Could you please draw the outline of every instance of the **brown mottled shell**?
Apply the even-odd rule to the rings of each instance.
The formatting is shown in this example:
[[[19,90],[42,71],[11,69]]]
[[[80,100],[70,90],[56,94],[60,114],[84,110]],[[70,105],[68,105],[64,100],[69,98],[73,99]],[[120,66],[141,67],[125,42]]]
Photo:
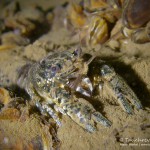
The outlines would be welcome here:
[[[150,19],[150,0],[125,0],[124,4],[123,8],[124,6],[123,14],[122,14],[123,19],[123,23],[126,27],[131,28],[138,28],[142,26],[147,23]]]
[[[9,91],[5,90],[7,89],[1,88],[0,89],[0,103],[6,105],[9,103],[11,98],[9,94]]]

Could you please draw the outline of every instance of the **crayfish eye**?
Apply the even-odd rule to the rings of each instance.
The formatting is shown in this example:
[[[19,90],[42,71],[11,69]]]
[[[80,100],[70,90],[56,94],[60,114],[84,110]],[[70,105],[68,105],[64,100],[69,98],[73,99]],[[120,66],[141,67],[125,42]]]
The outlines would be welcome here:
[[[58,67],[54,66],[50,69],[54,72],[58,69],[56,68]]]
[[[57,65],[51,67],[51,71],[55,73],[56,73],[60,71],[61,67],[59,64],[55,64]]]
[[[79,48],[75,49],[75,51],[73,53],[73,55],[78,57],[81,56],[82,50],[81,48]]]
[[[59,71],[60,73],[60,69],[58,65],[53,65],[55,66],[51,66],[50,70],[51,68],[51,77],[55,77],[55,76]]]

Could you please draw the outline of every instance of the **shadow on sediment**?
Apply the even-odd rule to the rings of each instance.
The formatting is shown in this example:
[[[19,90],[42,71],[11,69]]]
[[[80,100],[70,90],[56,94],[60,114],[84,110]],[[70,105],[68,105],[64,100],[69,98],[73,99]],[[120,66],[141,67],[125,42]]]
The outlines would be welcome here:
[[[106,64],[111,66],[114,67],[115,71],[124,79],[134,92],[137,96],[141,102],[144,108],[145,107],[150,107],[150,92],[147,88],[146,85],[138,75],[131,67],[132,66],[127,65],[122,62],[121,62],[116,58],[110,58],[106,57],[108,58],[98,58],[94,59],[94,61],[90,64],[89,69],[89,76],[92,76],[92,74],[100,72],[98,71],[100,70],[95,68],[101,68],[101,65]],[[99,59],[106,61],[104,62],[99,62]],[[96,67],[93,67],[94,66]]]

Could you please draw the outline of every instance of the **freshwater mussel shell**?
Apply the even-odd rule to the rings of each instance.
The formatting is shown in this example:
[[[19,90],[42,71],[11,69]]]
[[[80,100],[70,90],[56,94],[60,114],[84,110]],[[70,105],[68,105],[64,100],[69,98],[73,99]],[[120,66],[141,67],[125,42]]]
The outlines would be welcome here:
[[[122,17],[123,17],[123,23],[126,27],[134,29],[138,28],[146,24],[150,19],[150,0],[125,0],[124,3]]]

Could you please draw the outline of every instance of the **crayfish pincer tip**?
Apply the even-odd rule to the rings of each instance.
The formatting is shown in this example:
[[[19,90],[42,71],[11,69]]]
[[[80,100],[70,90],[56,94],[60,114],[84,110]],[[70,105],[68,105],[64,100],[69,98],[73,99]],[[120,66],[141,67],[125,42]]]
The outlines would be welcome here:
[[[133,115],[134,113],[132,109],[127,109],[126,111],[129,115]]]
[[[100,113],[98,112],[94,112],[92,115],[92,117],[96,122],[101,124],[107,127],[110,127],[112,123]]]
[[[107,120],[106,122],[105,120],[105,126],[107,127],[111,127],[112,123],[111,122]]]
[[[97,130],[96,127],[92,126],[94,125],[88,124],[86,126],[86,130],[91,133],[95,132]]]
[[[136,105],[137,109],[143,109],[143,107],[141,103],[140,103]]]

